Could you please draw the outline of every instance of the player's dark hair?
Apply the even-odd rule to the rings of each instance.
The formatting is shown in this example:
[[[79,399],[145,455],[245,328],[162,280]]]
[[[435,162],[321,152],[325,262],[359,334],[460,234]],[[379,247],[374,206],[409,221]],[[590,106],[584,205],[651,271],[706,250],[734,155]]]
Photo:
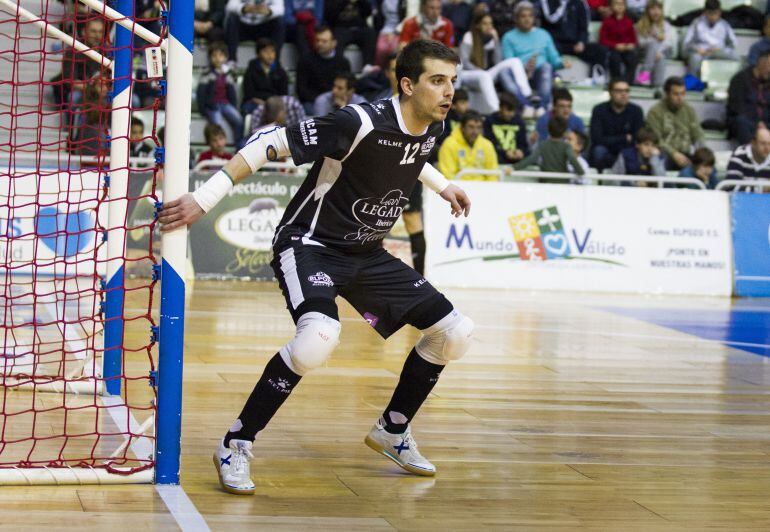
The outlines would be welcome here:
[[[335,80],[340,79],[345,80],[347,89],[349,90],[351,89],[355,90],[356,86],[356,79],[355,75],[350,72],[341,72],[336,74],[334,78]]]
[[[567,122],[564,118],[554,116],[549,119],[547,127],[548,131],[549,137],[556,139],[562,138],[565,134],[568,128]]]
[[[681,77],[676,76],[672,76],[665,80],[664,87],[664,93],[669,94],[674,86],[680,87],[686,87],[684,79]]]
[[[499,100],[499,109],[506,108],[510,110],[515,111],[519,108],[518,100],[512,95],[506,92],[502,92],[498,94]]]
[[[263,37],[256,41],[256,49],[257,53],[261,52],[263,49],[270,48],[276,49],[276,44],[272,39]]]
[[[573,97],[569,90],[565,88],[557,88],[552,91],[552,98],[554,107],[558,101],[566,101],[573,102]]]
[[[224,130],[219,124],[210,123],[205,126],[204,131],[204,136],[206,144],[210,144],[213,139],[218,136],[227,136]]]
[[[462,128],[469,122],[474,121],[483,122],[483,116],[479,113],[472,110],[468,110],[462,117],[460,122]]]
[[[637,131],[636,138],[636,144],[642,144],[646,142],[650,142],[654,144],[658,144],[658,135],[651,129],[647,127],[642,127]]]
[[[399,81],[398,86],[399,95],[403,94],[400,81],[405,77],[409,79],[416,84],[420,76],[425,70],[425,60],[430,59],[435,59],[456,64],[460,63],[460,59],[454,51],[439,41],[419,39],[408,44],[399,54],[397,58],[396,69],[396,76]]]
[[[692,159],[692,164],[694,169],[700,166],[710,166],[712,167],[716,165],[715,155],[713,151],[707,147],[702,147],[695,150]]]

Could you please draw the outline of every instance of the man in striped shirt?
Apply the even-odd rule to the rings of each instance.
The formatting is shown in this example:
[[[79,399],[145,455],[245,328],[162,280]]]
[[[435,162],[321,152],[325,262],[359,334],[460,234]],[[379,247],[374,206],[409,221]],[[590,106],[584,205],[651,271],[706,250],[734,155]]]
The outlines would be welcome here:
[[[764,125],[760,125],[757,129],[754,137],[752,141],[735,149],[729,161],[727,169],[727,179],[761,179],[766,180],[770,179],[770,131]]]

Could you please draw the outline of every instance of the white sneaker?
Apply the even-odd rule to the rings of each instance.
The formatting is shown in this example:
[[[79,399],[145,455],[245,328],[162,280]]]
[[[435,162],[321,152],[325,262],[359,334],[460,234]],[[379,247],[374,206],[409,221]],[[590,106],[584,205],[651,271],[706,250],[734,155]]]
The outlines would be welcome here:
[[[250,467],[249,460],[254,458],[252,452],[252,442],[244,440],[230,439],[229,448],[224,447],[224,439],[220,443],[212,458],[219,474],[220,483],[225,491],[239,495],[252,495],[255,491],[255,485],[250,477]]]
[[[525,106],[522,112],[522,118],[526,120],[535,118],[535,108],[531,106]]]
[[[408,425],[404,434],[390,434],[386,430],[379,419],[370,431],[365,440],[367,446],[390,459],[407,471],[414,474],[424,476],[435,476],[436,467],[420,454],[416,443],[411,434],[411,429]]]
[[[538,107],[535,113],[536,118],[539,118],[545,114],[546,114],[547,110],[546,108],[542,107]]]

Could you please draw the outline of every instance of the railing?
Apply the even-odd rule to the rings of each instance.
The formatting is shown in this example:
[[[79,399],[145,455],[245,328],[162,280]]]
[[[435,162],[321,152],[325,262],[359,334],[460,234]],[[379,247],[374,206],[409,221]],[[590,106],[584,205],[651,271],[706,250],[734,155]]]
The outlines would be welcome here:
[[[502,169],[493,170],[466,168],[457,173],[452,179],[457,180],[466,175],[494,175],[499,176],[501,181],[509,181],[513,178],[520,177],[555,180],[564,181],[568,183],[580,180],[581,184],[597,184],[594,182],[606,181],[632,183],[640,182],[655,183],[661,189],[665,184],[692,185],[699,189],[707,189],[706,185],[700,180],[696,178],[657,176],[637,176],[606,174],[585,174],[581,176],[571,173],[560,173],[531,171],[509,171]]]
[[[731,188],[735,191],[739,191],[745,187],[749,192],[752,189],[757,192],[763,189],[770,189],[770,180],[758,180],[754,179],[738,180],[732,180],[728,179],[722,181],[716,186],[716,190],[726,190]]]

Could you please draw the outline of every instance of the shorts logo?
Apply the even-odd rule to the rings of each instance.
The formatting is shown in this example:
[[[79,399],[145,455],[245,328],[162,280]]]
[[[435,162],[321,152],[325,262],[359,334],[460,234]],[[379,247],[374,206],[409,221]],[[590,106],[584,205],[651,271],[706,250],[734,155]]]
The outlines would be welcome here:
[[[424,156],[429,154],[434,147],[436,141],[436,137],[430,136],[422,145],[420,155]]]
[[[282,393],[287,394],[291,393],[291,384],[286,380],[280,377],[276,383],[272,378],[268,380],[269,384],[276,390]]]
[[[323,272],[317,272],[317,273],[308,277],[308,280],[315,286],[325,286],[330,287],[334,285],[333,281],[328,275]]]
[[[376,316],[366,311],[363,315],[364,318],[371,327],[375,328],[379,320],[380,319]]]

